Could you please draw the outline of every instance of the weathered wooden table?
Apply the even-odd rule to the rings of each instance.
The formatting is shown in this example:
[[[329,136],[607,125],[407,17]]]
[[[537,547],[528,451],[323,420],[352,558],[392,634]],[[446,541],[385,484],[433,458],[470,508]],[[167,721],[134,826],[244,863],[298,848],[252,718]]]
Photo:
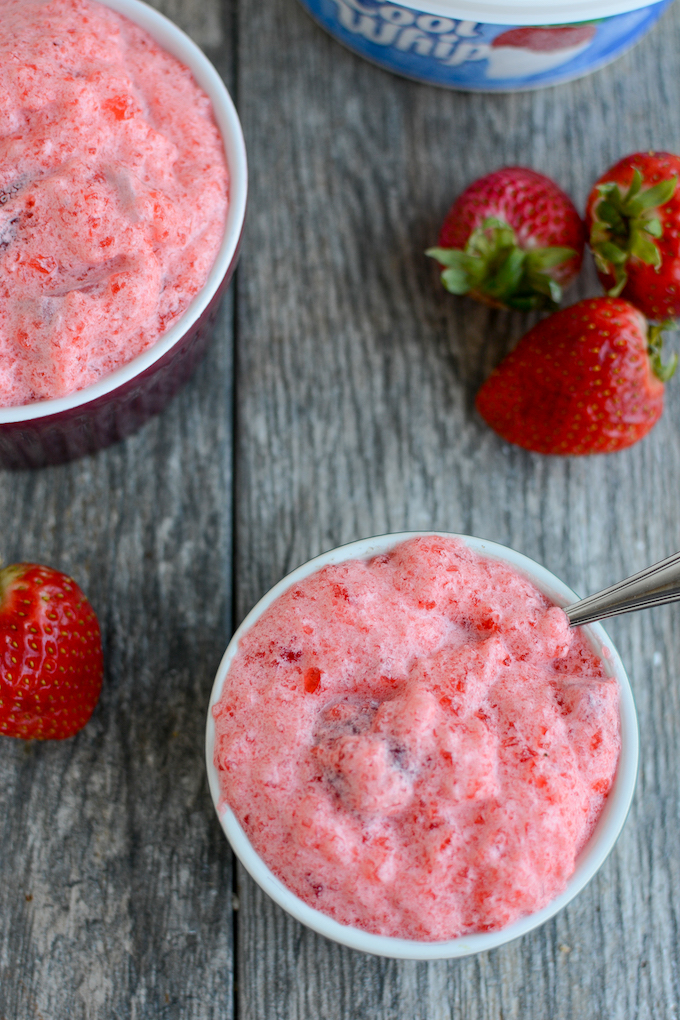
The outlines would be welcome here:
[[[96,456],[54,469],[0,475],[2,558],[44,561],[73,574],[90,596],[103,626],[107,670],[102,699],[89,726],[70,742],[40,744],[0,738],[1,871],[0,1016],[5,1020],[145,1018],[268,1020],[581,1020],[672,1020],[680,1009],[680,607],[668,607],[609,623],[631,677],[640,713],[642,756],[637,796],[623,836],[600,874],[570,907],[543,928],[503,949],[455,963],[411,964],[367,957],[327,942],[286,917],[234,863],[209,799],[203,761],[205,711],[214,673],[233,626],[270,585],[310,555],[362,536],[405,529],[450,529],[506,543],[541,561],[584,595],[680,548],[680,379],[669,385],[666,415],[646,441],[619,455],[581,459],[542,458],[505,445],[474,416],[473,395],[487,372],[527,325],[523,316],[488,310],[442,292],[434,265],[423,256],[451,199],[474,177],[505,163],[526,163],[555,177],[582,205],[591,183],[616,157],[646,147],[680,151],[680,5],[630,54],[596,75],[556,89],[505,96],[456,94],[400,80],[353,57],[316,27],[293,0],[167,0],[162,8],[204,47],[233,91],[243,121],[251,169],[250,208],[241,264],[207,360],[168,410],[129,440]],[[591,268],[571,298],[597,292]]]

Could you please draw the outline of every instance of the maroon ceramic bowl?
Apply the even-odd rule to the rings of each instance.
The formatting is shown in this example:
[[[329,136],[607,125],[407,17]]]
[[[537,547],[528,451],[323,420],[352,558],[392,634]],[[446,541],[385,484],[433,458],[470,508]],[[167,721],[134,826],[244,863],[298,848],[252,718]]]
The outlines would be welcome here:
[[[87,387],[63,397],[0,410],[0,465],[12,468],[38,467],[67,461],[102,448],[132,433],[153,415],[162,410],[192,372],[207,347],[220,302],[236,266],[245,215],[247,190],[247,165],[244,141],[236,109],[220,77],[198,47],[169,20],[139,0],[104,0],[108,6],[143,27],[164,48],[191,70],[195,79],[211,100],[215,119],[223,139],[230,180],[228,213],[223,241],[207,281],[175,325],[154,344],[132,361]]]

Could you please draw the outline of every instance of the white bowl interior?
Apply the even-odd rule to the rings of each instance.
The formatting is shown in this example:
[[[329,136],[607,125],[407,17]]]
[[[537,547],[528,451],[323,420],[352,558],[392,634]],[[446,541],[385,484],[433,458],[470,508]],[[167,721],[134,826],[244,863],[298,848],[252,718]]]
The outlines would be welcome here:
[[[498,947],[540,926],[573,899],[593,877],[612,849],[626,820],[636,785],[639,747],[637,716],[630,684],[616,649],[600,624],[591,624],[583,629],[612,676],[616,677],[620,690],[621,756],[614,783],[594,832],[578,859],[576,869],[563,893],[544,908],[498,931],[466,936],[439,942],[422,942],[372,934],[341,924],[303,902],[275,876],[256,853],[231,810],[219,810],[220,789],[218,772],[214,764],[215,729],[212,708],[220,699],[224,682],[242,635],[287,588],[323,567],[352,559],[368,559],[385,552],[409,538],[433,534],[460,539],[478,553],[509,562],[531,580],[557,604],[568,605],[579,597],[548,570],[522,554],[503,546],[473,537],[429,532],[409,532],[366,539],[330,551],[303,564],[274,586],[253,608],[232,637],[217,672],[209,704],[206,732],[206,761],[210,790],[221,825],[234,851],[254,879],[271,898],[298,920],[317,932],[341,944],[380,956],[418,960],[426,960],[461,957]]]
[[[128,363],[87,387],[62,397],[14,407],[0,408],[0,424],[29,421],[64,412],[88,403],[116,389],[153,365],[171,349],[197,320],[211,301],[235,256],[245,217],[247,193],[247,163],[245,145],[238,115],[230,96],[220,76],[196,44],[167,18],[140,0],[98,0],[144,28],[159,44],[191,70],[195,79],[211,100],[215,120],[222,136],[229,173],[229,203],[224,236],[214,264],[205,284],[176,323],[150,347]]]

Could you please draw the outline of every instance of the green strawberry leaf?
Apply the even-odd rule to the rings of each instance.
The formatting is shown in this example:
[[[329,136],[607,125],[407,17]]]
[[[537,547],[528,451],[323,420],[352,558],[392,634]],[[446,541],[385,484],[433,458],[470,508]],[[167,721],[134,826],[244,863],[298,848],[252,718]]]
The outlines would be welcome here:
[[[527,252],[526,260],[527,266],[527,271],[535,271],[540,272],[560,265],[578,254],[573,248],[556,246],[540,249],[534,249]]]
[[[546,296],[552,304],[558,304],[561,299],[562,293],[562,288],[557,282],[546,274],[532,274],[530,278],[532,286],[536,291]]]
[[[425,251],[426,255],[435,259],[442,265],[447,266],[459,265],[461,257],[465,254],[458,249],[448,249],[437,247],[431,247]]]
[[[667,321],[657,325],[650,326],[648,336],[648,352],[653,372],[660,380],[665,383],[672,377],[676,370],[678,363],[678,354],[674,353],[668,363],[664,364],[661,359],[661,355],[663,344],[663,339],[662,334],[663,330],[673,326],[673,322]]]
[[[663,181],[641,193],[633,202],[625,201],[625,214],[633,218],[639,216],[641,212],[650,209],[659,207],[667,203],[673,196],[678,182],[677,178],[667,180]]]
[[[677,368],[678,362],[678,354],[674,353],[668,363],[664,365],[661,361],[660,355],[655,354],[651,356],[652,368],[655,375],[664,383],[668,381],[674,374]]]
[[[469,275],[465,272],[458,269],[450,268],[444,270],[441,275],[441,279],[447,290],[451,293],[459,295],[464,295],[470,291],[471,285]]]
[[[615,182],[606,182],[597,187],[601,198],[594,210],[590,241],[598,271],[614,276],[614,285],[607,293],[611,296],[618,296],[623,290],[627,282],[626,263],[633,256],[642,262],[658,269],[662,263],[661,253],[653,238],[658,239],[664,235],[660,219],[652,213],[673,198],[678,182],[677,178],[662,181],[652,187],[643,189],[643,178],[637,167],[633,173],[633,180],[624,197]]]
[[[427,250],[425,254],[436,259],[444,268],[441,278],[446,289],[455,294],[464,294],[473,291],[505,306],[524,309],[555,308],[561,297],[561,286],[546,272],[577,256],[577,252],[572,248],[555,246],[542,249],[524,250],[518,246],[515,234],[511,227],[496,217],[488,217],[471,233],[464,250],[434,247]]]
[[[474,244],[476,239],[484,238],[488,243],[500,247],[506,247],[515,245],[515,236],[514,231],[508,224],[496,217],[487,217],[482,223],[470,236],[470,241]]]
[[[629,250],[630,254],[634,255],[644,263],[659,268],[662,262],[660,253],[655,243],[641,230],[636,230],[632,232]]]
[[[612,202],[604,200],[599,205],[597,210],[598,218],[609,225],[612,229],[621,229],[624,225],[624,219],[620,211]]]
[[[622,200],[622,197],[618,185],[614,182],[604,182],[604,183],[597,185],[597,189],[603,197],[608,196],[614,197],[615,203],[618,207]]]
[[[614,275],[614,285],[606,292],[609,297],[618,297],[624,289],[628,279],[628,275],[624,265],[619,264],[611,265],[605,263],[603,271]]]
[[[597,253],[607,262],[611,262],[614,266],[622,265],[627,261],[629,253],[614,243],[607,241],[598,246]]]
[[[633,172],[633,176],[631,184],[624,200],[626,204],[632,201],[637,196],[641,189],[642,185],[642,176],[639,170],[636,167]]]
[[[478,285],[484,277],[486,269],[486,262],[478,256],[470,255],[458,249],[447,249],[435,247],[427,250],[426,255],[430,256],[446,267],[441,275],[442,281],[447,290],[455,294],[465,294]]]
[[[526,253],[516,247],[511,249],[497,272],[484,283],[484,292],[498,300],[505,301],[517,291],[521,281]]]
[[[663,229],[659,219],[656,217],[643,221],[644,225],[643,229],[652,236],[658,238],[662,236]]]

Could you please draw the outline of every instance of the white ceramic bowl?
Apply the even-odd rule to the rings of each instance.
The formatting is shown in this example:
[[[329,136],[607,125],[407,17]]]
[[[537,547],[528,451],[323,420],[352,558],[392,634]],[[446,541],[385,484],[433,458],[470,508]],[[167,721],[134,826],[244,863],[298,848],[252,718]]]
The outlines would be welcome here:
[[[222,79],[196,44],[171,21],[140,0],[99,0],[143,28],[165,49],[191,70],[195,80],[211,100],[214,117],[222,136],[229,173],[229,204],[223,240],[206,283],[176,323],[157,342],[127,364],[85,388],[59,398],[0,409],[0,464],[9,467],[35,467],[60,462],[94,451],[128,435],[164,406],[188,377],[207,346],[219,303],[236,266],[245,216],[248,178],[245,144],[238,115]]]
[[[221,825],[234,851],[254,879],[271,898],[298,920],[317,932],[341,944],[379,956],[418,960],[462,957],[495,948],[523,935],[547,921],[575,897],[597,872],[611,851],[626,820],[636,784],[638,761],[638,728],[635,706],[628,678],[614,646],[600,624],[588,625],[584,630],[598,655],[606,648],[609,654],[602,660],[620,687],[621,755],[615,780],[593,835],[579,856],[576,869],[563,892],[544,908],[498,931],[464,936],[440,942],[423,942],[373,934],[341,924],[306,904],[289,890],[269,869],[255,851],[229,807],[219,810],[220,789],[218,772],[214,764],[215,729],[212,708],[220,699],[224,682],[241,637],[284,590],[327,565],[354,559],[367,559],[386,552],[404,540],[433,532],[410,532],[365,539],[330,551],[300,566],[271,589],[254,607],[237,630],[229,644],[218,669],[209,705],[206,736],[206,759],[210,790]],[[506,561],[518,569],[557,604],[568,605],[579,597],[553,574],[529,558],[509,548],[469,536],[444,535],[461,539],[479,554]]]

